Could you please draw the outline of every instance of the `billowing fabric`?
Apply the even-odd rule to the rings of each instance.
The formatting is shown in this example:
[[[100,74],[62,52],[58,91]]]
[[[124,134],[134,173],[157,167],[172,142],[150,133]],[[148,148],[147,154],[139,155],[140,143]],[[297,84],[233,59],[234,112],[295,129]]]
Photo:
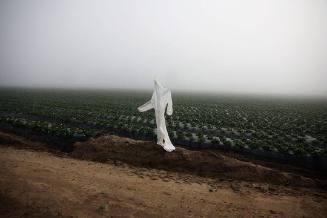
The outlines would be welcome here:
[[[163,87],[156,79],[154,82],[154,91],[151,100],[147,102],[138,108],[139,112],[144,112],[148,110],[153,109],[155,110],[155,115],[157,127],[157,144],[162,146],[166,151],[170,152],[174,150],[175,150],[175,148],[171,142],[166,128],[166,125],[164,113],[167,112],[168,115],[172,115],[173,111],[171,94],[170,90],[165,87]]]

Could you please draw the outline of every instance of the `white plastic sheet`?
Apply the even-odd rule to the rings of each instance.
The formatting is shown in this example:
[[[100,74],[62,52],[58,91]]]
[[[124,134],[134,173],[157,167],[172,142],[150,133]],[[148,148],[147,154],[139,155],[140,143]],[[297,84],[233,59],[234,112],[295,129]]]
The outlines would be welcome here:
[[[175,150],[175,148],[171,142],[166,128],[165,116],[164,115],[166,111],[168,115],[172,115],[173,112],[172,103],[171,91],[165,87],[160,84],[156,79],[154,82],[154,91],[151,100],[147,102],[137,109],[141,112],[149,111],[147,110],[154,109],[155,111],[155,115],[157,127],[157,144],[160,145],[168,152]]]

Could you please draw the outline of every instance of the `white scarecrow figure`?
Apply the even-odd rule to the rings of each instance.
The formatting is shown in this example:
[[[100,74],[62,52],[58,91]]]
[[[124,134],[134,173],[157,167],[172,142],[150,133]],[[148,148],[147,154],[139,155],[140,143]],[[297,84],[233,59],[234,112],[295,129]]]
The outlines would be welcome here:
[[[166,125],[164,113],[166,112],[166,107],[167,109],[167,113],[168,115],[172,115],[173,111],[171,94],[170,90],[165,87],[164,87],[156,80],[154,80],[154,91],[151,100],[147,102],[143,105],[137,108],[141,112],[143,112],[149,110],[153,108],[154,108],[157,127],[157,144],[162,146],[166,151],[170,152],[174,150],[175,150],[175,148],[171,142],[166,128]]]

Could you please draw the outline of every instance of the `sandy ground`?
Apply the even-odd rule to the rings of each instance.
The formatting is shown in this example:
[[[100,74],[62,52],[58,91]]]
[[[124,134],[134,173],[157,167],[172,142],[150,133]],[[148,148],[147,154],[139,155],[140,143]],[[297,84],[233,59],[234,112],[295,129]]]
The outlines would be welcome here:
[[[146,142],[117,137],[105,137],[76,145],[76,152],[69,155],[47,149],[42,143],[32,142],[20,137],[5,133],[0,133],[0,217],[178,217],[327,217],[327,190],[317,186],[316,180],[291,173],[276,170],[250,163],[240,161],[223,155],[189,151],[184,149],[179,149],[172,155],[168,155],[160,150],[153,149],[153,145],[146,146]],[[149,155],[158,161],[151,160],[151,164],[142,160],[148,158],[139,153],[138,146],[143,149],[147,149],[145,155]],[[205,170],[193,172],[197,164],[208,170],[218,170],[219,174],[213,174]],[[85,160],[74,159],[71,157],[90,159],[99,159],[98,153],[106,155],[99,156],[102,163]],[[167,169],[161,165],[165,163],[169,164]],[[115,146],[123,147],[120,151]],[[190,163],[197,163],[193,167]],[[218,166],[213,169],[212,165]],[[223,168],[227,173],[222,172]]]
[[[300,190],[278,190],[274,193],[257,188],[255,184],[238,184],[232,185],[228,182],[210,181],[193,175],[180,175],[170,172],[131,167],[123,164],[119,166],[90,162],[55,156],[46,152],[38,152],[7,147],[0,147],[0,184],[1,190],[0,213],[1,217],[108,217],[327,217],[327,202],[326,193],[304,193]]]

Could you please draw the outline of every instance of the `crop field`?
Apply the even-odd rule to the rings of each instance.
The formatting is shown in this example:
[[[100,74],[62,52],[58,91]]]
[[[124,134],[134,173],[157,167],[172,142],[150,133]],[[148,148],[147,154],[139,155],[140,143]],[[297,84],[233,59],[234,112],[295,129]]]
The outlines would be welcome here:
[[[279,159],[292,157],[321,158],[326,159],[327,153],[327,102],[322,100],[288,99],[249,97],[202,95],[173,93],[173,106],[174,112],[172,116],[166,116],[168,132],[173,143],[194,149],[206,148],[231,150],[237,152],[246,152]],[[18,132],[30,132],[55,140],[73,142],[108,133],[140,139],[155,139],[155,123],[153,110],[141,114],[136,109],[151,98],[151,92],[77,90],[20,89],[2,89],[0,93],[0,128]],[[70,150],[65,147],[59,147],[63,150]]]

